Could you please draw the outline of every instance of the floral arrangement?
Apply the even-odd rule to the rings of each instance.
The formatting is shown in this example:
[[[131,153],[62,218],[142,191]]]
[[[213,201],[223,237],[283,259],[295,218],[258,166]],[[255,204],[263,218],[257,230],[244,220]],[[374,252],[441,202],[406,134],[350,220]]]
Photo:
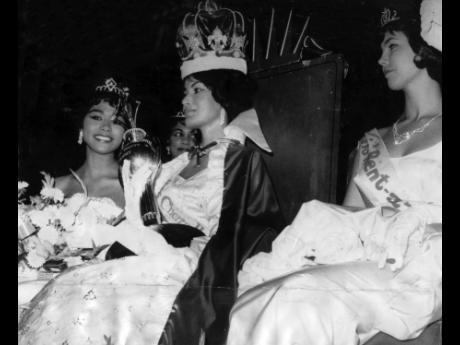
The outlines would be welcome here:
[[[107,198],[89,198],[83,194],[78,193],[66,200],[62,191],[54,187],[54,178],[42,171],[43,179],[43,185],[39,195],[30,197],[30,202],[26,204],[23,196],[28,186],[27,182],[18,181],[18,270],[20,266],[23,271],[41,269],[45,263],[59,263],[66,267],[82,263],[85,260],[92,259],[108,244],[97,246],[93,239],[96,226],[110,226],[120,214],[121,210],[113,201]]]

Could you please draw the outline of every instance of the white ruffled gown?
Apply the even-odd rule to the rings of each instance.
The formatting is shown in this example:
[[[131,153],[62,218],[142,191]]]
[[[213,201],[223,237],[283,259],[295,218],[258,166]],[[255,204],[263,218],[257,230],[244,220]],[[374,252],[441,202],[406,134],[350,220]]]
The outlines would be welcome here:
[[[401,340],[417,337],[428,324],[442,318],[442,230],[429,233],[420,229],[410,239],[404,266],[394,272],[386,266],[382,269],[370,258],[364,244],[373,240],[373,236],[380,236],[393,217],[383,217],[380,206],[389,205],[387,189],[371,180],[373,163],[368,163],[368,168],[360,170],[354,181],[376,207],[357,211],[316,201],[303,204],[292,224],[285,228],[274,242],[271,253],[260,253],[246,261],[239,275],[239,297],[232,310],[227,345],[291,345],[298,344],[321,345],[345,345],[362,344],[381,331]],[[419,215],[428,223],[442,223],[442,142],[429,148],[400,158],[384,158],[379,161],[384,165],[380,172],[398,180],[392,186],[401,186],[401,193],[409,197],[400,202],[410,201],[412,215]],[[375,130],[370,135],[370,144],[378,136]]]

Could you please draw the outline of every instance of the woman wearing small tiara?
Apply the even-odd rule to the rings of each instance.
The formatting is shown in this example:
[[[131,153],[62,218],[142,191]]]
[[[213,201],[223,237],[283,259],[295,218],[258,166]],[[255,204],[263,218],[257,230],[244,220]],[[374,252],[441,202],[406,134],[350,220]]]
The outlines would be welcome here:
[[[269,149],[258,123],[257,115],[252,107],[253,84],[246,74],[246,63],[243,52],[244,36],[241,14],[227,9],[217,9],[214,4],[207,2],[195,15],[188,14],[178,34],[178,43],[183,61],[181,72],[184,83],[184,97],[182,101],[187,127],[201,130],[202,138],[201,147],[197,147],[191,152],[185,152],[161,167],[154,189],[163,224],[152,228],[143,226],[139,208],[139,200],[149,176],[155,173],[146,165],[131,173],[131,163],[126,160],[122,168],[123,183],[125,190],[127,224],[132,226],[132,236],[122,243],[137,255],[67,271],[45,287],[35,298],[19,324],[19,344],[81,344],[92,343],[123,344],[198,344],[205,339],[206,344],[221,344],[225,342],[229,311],[236,297],[237,285],[237,273],[245,259],[261,250],[268,250],[271,242],[283,225],[280,209],[260,153],[243,145],[247,136],[265,150]],[[168,233],[178,223],[183,231],[200,230],[203,236],[195,237],[188,245],[175,247],[170,244]],[[187,46],[189,35],[195,36],[199,25],[206,33],[206,21],[217,18],[219,29],[207,34],[215,38],[200,45]]]
[[[102,84],[96,87],[88,103],[89,107],[82,120],[77,143],[85,146],[85,162],[75,171],[71,170],[69,175],[56,178],[56,187],[62,190],[66,199],[77,193],[82,193],[89,197],[101,198],[105,197],[111,199],[121,209],[124,205],[124,194],[119,178],[119,167],[116,154],[122,143],[123,134],[129,125],[125,107],[129,96],[129,89],[118,84],[113,78],[109,78]]]
[[[92,90],[90,98],[85,105],[85,114],[81,120],[81,127],[79,131],[78,144],[84,145],[86,156],[84,163],[75,171],[71,170],[69,175],[56,178],[55,187],[62,190],[66,203],[75,215],[75,220],[72,225],[73,230],[67,240],[68,246],[72,248],[89,248],[93,246],[92,238],[96,237],[106,244],[101,226],[116,218],[122,213],[124,205],[124,195],[119,178],[119,167],[116,155],[121,144],[124,132],[129,126],[128,117],[130,96],[128,88],[121,86],[111,77]],[[22,305],[29,302],[30,298],[44,286],[47,280],[37,279],[39,280],[22,281],[18,288],[18,303]],[[44,253],[53,253],[52,247],[39,240],[40,236],[33,235],[25,241],[30,247],[31,243],[43,248]],[[21,269],[28,270],[21,263]]]
[[[291,345],[295,344],[332,345],[363,344],[379,332],[384,332],[400,340],[415,338],[431,323],[442,317],[442,263],[441,256],[442,234],[442,88],[441,80],[442,48],[441,0],[424,0],[421,6],[421,24],[418,15],[408,16],[396,10],[385,9],[382,16],[382,53],[379,62],[390,89],[403,91],[406,99],[404,113],[392,127],[367,132],[358,145],[353,175],[343,207],[313,201],[303,205],[292,224],[283,230],[274,242],[271,253],[260,253],[247,260],[239,276],[240,289],[239,297],[232,310],[227,345]]]
[[[170,121],[169,129],[165,147],[166,155],[165,159],[168,161],[175,158],[185,152],[189,152],[196,143],[197,145],[197,132],[198,130],[190,128],[185,125],[185,117],[181,111],[177,115],[172,117]]]

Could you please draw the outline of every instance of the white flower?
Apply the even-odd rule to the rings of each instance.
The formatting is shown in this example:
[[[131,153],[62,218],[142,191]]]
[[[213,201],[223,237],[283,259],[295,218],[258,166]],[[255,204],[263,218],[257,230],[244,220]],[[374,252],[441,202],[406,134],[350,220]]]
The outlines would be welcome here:
[[[48,242],[53,245],[58,243],[59,238],[59,233],[54,225],[48,225],[46,226],[41,228],[37,235],[40,240],[44,241],[48,241]]]
[[[40,228],[42,228],[46,226],[50,223],[51,219],[50,220],[51,216],[50,212],[46,209],[42,210],[31,210],[28,214],[29,218],[34,225]]]
[[[23,181],[18,181],[18,191],[25,189],[30,185],[27,182]]]
[[[74,213],[70,207],[62,207],[58,209],[58,212],[57,216],[59,220],[62,227],[66,230],[70,230],[75,222],[75,218],[76,218]]]
[[[42,266],[46,261],[46,257],[45,259],[44,257],[39,255],[36,251],[31,251],[27,254],[26,259],[29,265],[33,268],[38,268]]]
[[[63,202],[64,200],[64,196],[63,192],[59,189],[57,188],[53,188],[48,186],[44,186],[46,187],[43,187],[40,193],[41,196],[46,199],[50,199],[56,202]]]

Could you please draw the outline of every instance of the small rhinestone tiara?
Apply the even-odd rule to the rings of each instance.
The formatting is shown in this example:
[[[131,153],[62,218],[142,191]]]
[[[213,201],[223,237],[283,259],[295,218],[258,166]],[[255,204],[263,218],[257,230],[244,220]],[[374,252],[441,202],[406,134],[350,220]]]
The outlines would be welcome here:
[[[382,12],[381,19],[380,19],[382,27],[386,25],[391,22],[396,21],[400,19],[396,10],[392,10],[388,8],[385,8]]]
[[[95,90],[98,91],[106,92],[115,93],[123,97],[125,97],[129,96],[129,91],[130,91],[128,87],[122,87],[118,86],[117,82],[112,78],[107,78],[109,79],[106,79],[103,85],[100,85],[96,86]]]

